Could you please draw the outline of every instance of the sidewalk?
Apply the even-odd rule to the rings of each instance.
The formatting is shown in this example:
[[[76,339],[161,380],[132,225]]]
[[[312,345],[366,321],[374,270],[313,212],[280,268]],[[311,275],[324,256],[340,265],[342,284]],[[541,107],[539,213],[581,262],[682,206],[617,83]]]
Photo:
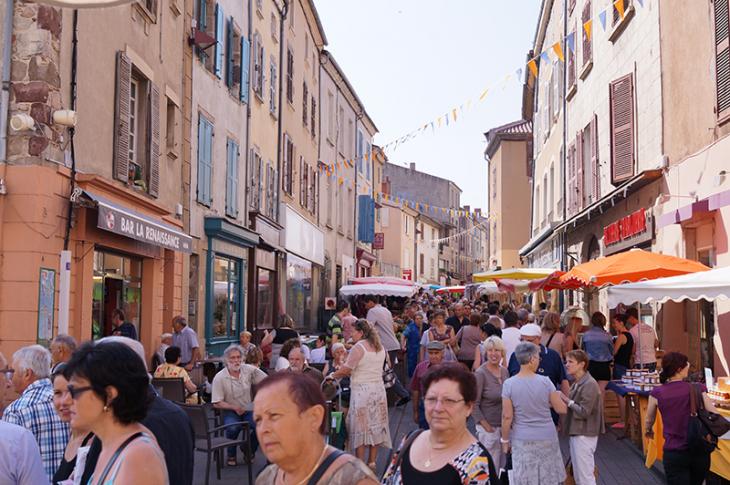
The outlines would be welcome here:
[[[644,467],[643,459],[635,448],[626,440],[621,440],[613,431],[609,431],[600,437],[596,453],[596,465],[598,469],[598,485],[660,485],[664,483],[662,473],[655,469],[649,470]],[[409,402],[407,405],[399,408],[391,408],[390,413],[391,436],[395,447],[405,435],[416,427],[412,415],[412,406]],[[215,466],[211,464],[210,484],[233,485],[245,485],[247,481],[247,471],[245,465],[239,465],[235,467],[224,467],[222,471],[222,478],[219,482],[215,477]],[[201,453],[196,453],[195,459],[194,484],[205,484],[205,455]],[[391,450],[381,450],[378,457],[378,471],[382,476],[391,455]],[[265,466],[265,459],[259,450],[254,461],[254,481],[256,476]],[[568,439],[561,437],[561,448],[566,461],[569,454]],[[243,462],[239,451],[239,463]]]

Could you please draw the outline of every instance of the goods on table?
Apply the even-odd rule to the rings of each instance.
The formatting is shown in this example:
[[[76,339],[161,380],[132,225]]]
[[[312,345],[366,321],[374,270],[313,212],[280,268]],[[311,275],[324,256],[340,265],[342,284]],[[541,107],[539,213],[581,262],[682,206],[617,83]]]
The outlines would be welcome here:
[[[726,377],[719,377],[716,385],[708,390],[707,394],[712,399],[715,406],[721,408],[730,409],[730,378]]]
[[[650,392],[656,387],[660,385],[659,377],[658,373],[650,371],[646,369],[628,369],[622,378],[622,382],[625,387],[631,390],[638,391]]]

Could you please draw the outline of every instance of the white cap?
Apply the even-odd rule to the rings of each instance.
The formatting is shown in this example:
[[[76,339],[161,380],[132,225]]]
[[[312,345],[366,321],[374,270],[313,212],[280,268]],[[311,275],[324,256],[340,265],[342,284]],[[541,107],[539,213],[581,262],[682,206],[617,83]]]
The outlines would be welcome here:
[[[523,325],[520,329],[520,335],[527,337],[541,337],[541,328],[537,324],[531,323]]]

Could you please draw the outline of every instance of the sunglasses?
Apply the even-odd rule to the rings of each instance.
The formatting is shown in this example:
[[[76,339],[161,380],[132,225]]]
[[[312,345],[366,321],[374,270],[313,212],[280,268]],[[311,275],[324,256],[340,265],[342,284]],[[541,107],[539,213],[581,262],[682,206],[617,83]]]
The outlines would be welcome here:
[[[73,400],[77,400],[81,394],[88,391],[93,389],[94,388],[90,386],[76,387],[72,385],[68,385],[67,390]]]

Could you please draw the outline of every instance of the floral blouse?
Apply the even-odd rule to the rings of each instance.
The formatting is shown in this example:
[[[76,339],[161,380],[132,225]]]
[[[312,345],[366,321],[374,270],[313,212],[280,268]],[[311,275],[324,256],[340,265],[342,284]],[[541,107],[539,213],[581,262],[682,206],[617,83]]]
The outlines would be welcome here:
[[[500,483],[490,456],[487,450],[478,441],[475,442],[448,463],[451,466],[456,470],[460,477],[462,485],[496,485]],[[402,441],[397,452],[393,456],[392,460],[384,475],[381,483],[384,485],[403,485],[400,466],[396,467],[396,462],[400,453],[410,453],[410,446],[403,448],[408,437],[407,435]]]

